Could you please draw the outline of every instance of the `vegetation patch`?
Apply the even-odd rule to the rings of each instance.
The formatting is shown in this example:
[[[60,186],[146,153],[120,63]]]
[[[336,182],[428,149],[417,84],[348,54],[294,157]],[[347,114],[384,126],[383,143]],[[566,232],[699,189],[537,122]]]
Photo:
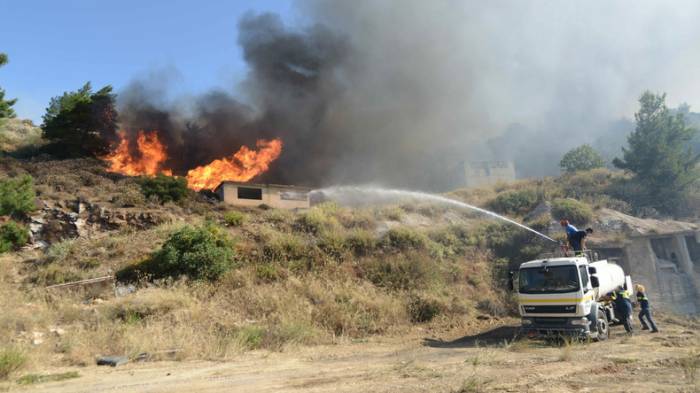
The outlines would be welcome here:
[[[501,214],[514,215],[521,215],[525,214],[534,208],[538,202],[538,196],[536,191],[527,188],[525,189],[507,191],[499,194],[499,195],[487,204],[489,208]]]
[[[233,242],[222,228],[212,225],[206,225],[199,227],[185,227],[172,234],[163,245],[161,249],[155,252],[145,261],[137,265],[121,270],[117,275],[118,279],[135,280],[139,274],[144,274],[152,278],[158,278],[187,276],[192,279],[214,280],[232,267],[234,261]]]
[[[247,217],[244,213],[238,211],[232,210],[224,213],[223,219],[226,226],[233,227],[237,227],[242,225],[246,221]]]
[[[26,227],[13,221],[9,221],[4,224],[0,225],[0,254],[11,250],[15,250],[26,244],[29,239],[29,233]]]
[[[557,219],[565,219],[576,225],[584,225],[588,223],[592,220],[593,214],[592,209],[587,205],[574,199],[555,199],[552,204],[552,215]]]
[[[14,178],[0,180],[0,216],[5,215],[19,217],[23,216],[35,209],[35,200],[36,196],[34,188],[34,182],[32,177],[28,175],[24,175]]]
[[[161,203],[172,202],[177,202],[181,200],[186,196],[188,191],[186,178],[169,176],[159,174],[154,177],[145,177],[140,180],[140,185],[143,193],[146,198],[157,198]]]
[[[48,382],[62,381],[64,380],[77,378],[81,377],[79,373],[75,371],[70,371],[72,372],[68,372],[53,374],[28,374],[21,377],[16,381],[20,385],[29,385]]]
[[[19,370],[24,366],[27,361],[25,353],[14,348],[5,348],[0,350],[0,380],[4,380],[8,378],[11,374]]]

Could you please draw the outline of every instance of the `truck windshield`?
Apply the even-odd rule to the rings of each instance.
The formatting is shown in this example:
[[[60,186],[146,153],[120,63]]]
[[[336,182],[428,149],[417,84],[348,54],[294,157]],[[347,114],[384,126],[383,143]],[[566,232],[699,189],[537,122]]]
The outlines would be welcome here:
[[[521,269],[519,275],[519,293],[560,293],[577,291],[579,287],[578,271],[576,266],[571,265],[569,266],[558,266],[530,268]]]

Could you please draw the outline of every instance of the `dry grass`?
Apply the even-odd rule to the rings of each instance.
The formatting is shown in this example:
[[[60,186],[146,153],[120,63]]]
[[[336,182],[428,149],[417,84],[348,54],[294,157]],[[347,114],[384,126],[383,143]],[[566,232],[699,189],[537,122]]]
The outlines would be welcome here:
[[[500,305],[502,293],[492,288],[493,271],[488,252],[482,249],[469,227],[453,221],[463,216],[442,217],[451,212],[425,205],[415,206],[410,214],[400,207],[349,209],[328,202],[302,212],[271,209],[231,209],[217,205],[209,205],[194,198],[177,205],[157,205],[120,191],[133,189],[135,180],[105,173],[102,165],[90,160],[68,160],[57,163],[18,163],[10,159],[0,159],[0,168],[19,173],[28,172],[36,177],[42,200],[65,204],[84,192],[89,200],[110,208],[167,213],[180,219],[172,223],[144,229],[132,227],[54,243],[47,250],[8,254],[0,259],[0,345],[18,344],[25,351],[30,368],[46,365],[91,365],[96,355],[125,355],[133,357],[147,351],[155,359],[226,359],[248,350],[285,351],[300,345],[329,343],[381,334],[399,334],[420,323],[430,330],[463,326],[479,304]],[[187,280],[137,283],[135,292],[118,296],[107,290],[97,302],[85,293],[42,289],[47,285],[111,274],[145,259],[182,225],[199,224],[205,221],[224,223],[235,241],[235,266],[215,282],[195,282]],[[429,217],[434,226],[410,226],[408,215]],[[491,306],[482,308],[485,313],[502,312]],[[32,345],[36,331],[42,341]]]

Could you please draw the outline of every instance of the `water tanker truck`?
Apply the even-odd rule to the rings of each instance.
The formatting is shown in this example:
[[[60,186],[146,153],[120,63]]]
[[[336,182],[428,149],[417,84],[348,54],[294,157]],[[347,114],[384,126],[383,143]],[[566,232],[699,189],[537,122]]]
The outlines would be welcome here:
[[[621,322],[616,315],[608,296],[621,286],[631,294],[632,285],[630,276],[625,274],[621,267],[606,260],[595,260],[593,253],[588,252],[583,256],[559,256],[534,260],[521,264],[517,272],[512,272],[509,286],[517,292],[519,311],[522,318],[522,331],[530,337],[541,336],[553,337],[566,336],[574,336],[599,340],[608,339],[609,327]]]

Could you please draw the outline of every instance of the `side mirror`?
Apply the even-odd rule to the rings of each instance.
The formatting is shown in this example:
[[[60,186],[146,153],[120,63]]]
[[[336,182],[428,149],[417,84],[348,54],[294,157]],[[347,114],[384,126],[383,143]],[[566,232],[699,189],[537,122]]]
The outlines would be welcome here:
[[[597,271],[595,267],[588,267],[588,270],[589,274],[593,275],[597,273]]]
[[[508,288],[510,291],[514,291],[514,282],[513,284],[514,273],[513,271],[509,271],[508,278]]]
[[[591,276],[590,279],[591,285],[593,288],[597,288],[600,286],[598,277],[596,276]]]

